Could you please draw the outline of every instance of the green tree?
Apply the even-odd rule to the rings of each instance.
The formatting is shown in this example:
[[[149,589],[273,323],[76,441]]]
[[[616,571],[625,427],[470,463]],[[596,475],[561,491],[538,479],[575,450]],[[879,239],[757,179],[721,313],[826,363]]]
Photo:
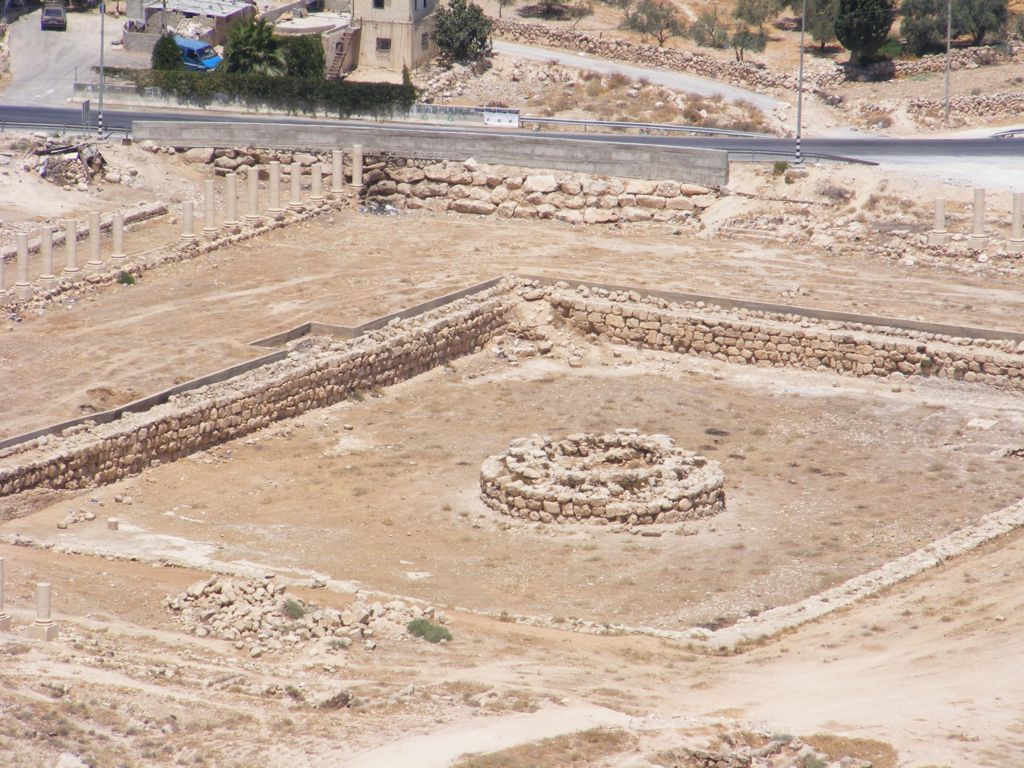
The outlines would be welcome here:
[[[436,12],[433,36],[442,58],[451,61],[463,63],[477,60],[489,51],[488,39],[491,31],[492,23],[484,14],[481,8],[470,0],[449,0],[448,8],[439,7]]]
[[[835,39],[835,24],[839,6],[839,0],[808,0],[807,9],[807,31],[814,42],[818,43],[823,51],[825,45]]]
[[[725,24],[718,14],[717,9],[705,9],[699,13],[697,18],[690,27],[690,37],[700,46],[716,48],[726,48],[729,44],[729,33]]]
[[[229,32],[225,47],[224,60],[225,70],[230,73],[251,73],[269,75],[282,75],[285,70],[285,64],[278,41],[274,38],[271,27],[263,19],[256,21],[250,21],[237,25]]]
[[[877,55],[879,48],[886,42],[893,21],[894,11],[892,0],[840,0],[835,27],[836,37],[841,44],[850,51],[850,64],[857,65],[870,61]]]
[[[285,74],[289,77],[314,78],[323,78],[325,65],[323,44],[319,35],[304,35],[295,37],[286,37],[281,42],[281,49],[285,65]]]
[[[901,31],[910,50],[917,56],[943,50],[945,46],[947,19],[947,0],[905,0],[900,10],[902,16]]]
[[[624,24],[628,29],[638,32],[644,37],[651,37],[656,39],[661,47],[669,37],[685,35],[686,30],[674,6],[666,0],[639,0],[635,10],[626,17]]]
[[[1009,12],[1007,0],[955,0],[953,5],[954,23],[954,33],[958,35],[970,35],[973,45],[981,45],[988,35],[1000,35],[1006,31],[1009,21]]]
[[[753,29],[745,24],[737,24],[730,38],[730,43],[733,48],[737,61],[742,62],[747,51],[759,52],[764,50],[767,38],[765,32],[761,29]]]
[[[170,71],[184,69],[184,64],[178,47],[174,39],[174,34],[166,33],[160,36],[153,49],[151,59],[151,69]]]
[[[736,20],[743,22],[747,25],[757,27],[759,32],[764,34],[764,27],[766,23],[777,15],[781,8],[777,0],[737,0],[733,15]]]

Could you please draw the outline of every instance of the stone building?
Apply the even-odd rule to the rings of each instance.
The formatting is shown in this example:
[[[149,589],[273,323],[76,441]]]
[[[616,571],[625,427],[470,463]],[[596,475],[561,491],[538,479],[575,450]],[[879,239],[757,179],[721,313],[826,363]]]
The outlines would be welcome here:
[[[405,66],[411,70],[423,65],[437,54],[436,45],[432,38],[437,0],[351,0],[352,6],[353,25],[360,29],[358,64],[360,68],[376,68],[399,71]]]

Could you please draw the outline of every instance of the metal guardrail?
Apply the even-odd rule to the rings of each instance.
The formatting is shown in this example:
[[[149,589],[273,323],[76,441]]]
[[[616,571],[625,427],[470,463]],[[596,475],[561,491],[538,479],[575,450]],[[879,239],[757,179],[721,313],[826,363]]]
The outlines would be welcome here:
[[[519,120],[521,125],[529,124],[544,125],[559,125],[583,127],[595,127],[601,129],[638,129],[644,131],[658,131],[690,133],[704,135],[740,137],[747,138],[775,138],[769,134],[764,134],[726,129],[710,128],[677,124],[645,123],[621,121],[607,121],[576,119],[535,117],[520,115]]]
[[[753,150],[731,149],[728,152],[730,162],[765,162],[780,159],[792,159],[795,155],[795,150],[782,150],[760,149]],[[874,166],[880,165],[876,162],[832,154],[808,152],[805,146],[802,150],[802,156],[805,161],[829,161]]]
[[[70,134],[83,135],[97,135],[97,129],[95,125],[85,126],[79,123],[46,123],[7,121],[0,121],[0,135],[9,129],[14,130],[21,130],[55,132],[62,136]],[[129,137],[132,129],[125,127],[115,127],[105,126],[102,135],[96,138],[104,139],[108,138],[113,134],[123,134],[125,138]]]
[[[1024,128],[1016,128],[995,133],[991,136],[994,138],[1012,138],[1018,136],[1024,136]]]

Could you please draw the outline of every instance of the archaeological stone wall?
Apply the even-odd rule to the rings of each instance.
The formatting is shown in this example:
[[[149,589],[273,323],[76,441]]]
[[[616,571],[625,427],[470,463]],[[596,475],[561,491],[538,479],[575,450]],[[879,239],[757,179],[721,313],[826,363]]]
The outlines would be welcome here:
[[[962,120],[972,118],[1007,119],[1019,118],[1024,112],[1024,93],[1017,91],[971,95],[964,95],[951,98],[949,102],[950,115],[954,120],[958,119]],[[938,116],[942,114],[945,105],[943,100],[937,99],[918,98],[911,101],[908,107],[908,113],[914,117]]]
[[[717,201],[716,193],[708,187],[665,180],[620,179],[573,173],[555,173],[481,164],[471,161],[460,163],[433,163],[394,159],[374,164],[367,174],[366,198],[392,204],[399,209],[413,209],[526,219],[554,219],[573,224],[610,224],[620,222],[677,222],[692,218]]]
[[[772,367],[788,367],[827,371],[857,376],[926,376],[983,384],[1024,391],[1024,345],[1012,340],[950,337],[946,335],[854,323],[814,320],[803,316],[739,309],[727,312],[703,302],[672,304],[663,299],[646,298],[635,292],[619,292],[584,287],[573,291],[564,288],[538,289],[533,297],[547,296],[554,309],[580,331],[656,349],[709,357],[726,362]]]
[[[250,433],[274,422],[342,401],[354,393],[395,384],[478,349],[504,325],[515,296],[503,283],[412,320],[395,322],[355,340],[321,345],[301,343],[284,359],[236,378],[177,396],[167,403],[140,414],[130,414],[108,424],[76,428],[61,436],[38,439],[29,450],[0,460],[0,497],[38,487],[71,488],[113,482],[152,466]]]

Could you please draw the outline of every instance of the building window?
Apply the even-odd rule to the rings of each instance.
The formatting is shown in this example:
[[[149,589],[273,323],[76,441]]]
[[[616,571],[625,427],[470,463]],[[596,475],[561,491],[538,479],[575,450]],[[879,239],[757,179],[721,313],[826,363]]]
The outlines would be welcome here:
[[[391,38],[376,38],[376,51],[379,53],[389,53],[391,50]]]
[[[385,0],[373,0],[373,9],[384,9],[385,5]]]
[[[429,33],[422,33],[421,40],[421,45],[422,49],[426,50],[429,45]]]

